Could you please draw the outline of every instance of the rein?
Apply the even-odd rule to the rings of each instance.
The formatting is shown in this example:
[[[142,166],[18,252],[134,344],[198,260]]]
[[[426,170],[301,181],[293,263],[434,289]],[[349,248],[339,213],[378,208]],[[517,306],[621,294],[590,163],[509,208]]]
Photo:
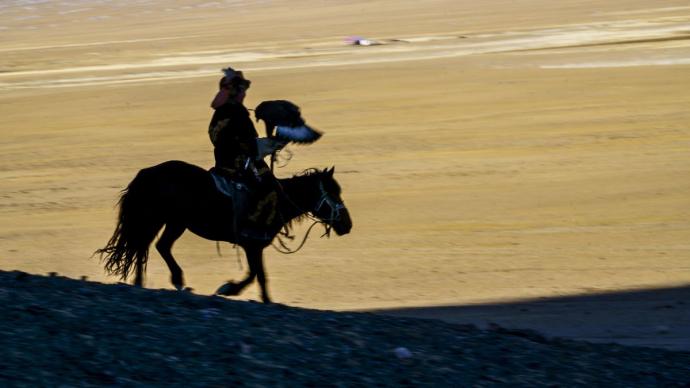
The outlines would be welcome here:
[[[307,230],[303,239],[299,246],[294,250],[289,248],[281,238],[282,237],[278,236],[277,240],[280,246],[276,246],[273,242],[271,245],[277,252],[284,254],[292,254],[297,252],[304,246],[309,235],[314,226],[322,222],[316,219],[312,224]],[[290,239],[294,239],[294,236],[289,236],[287,232],[282,235]]]
[[[314,226],[318,224],[323,224],[326,232],[321,237],[325,236],[330,237],[330,233],[332,226],[328,224],[340,218],[340,211],[346,207],[342,203],[338,203],[332,199],[323,186],[323,182],[319,181],[319,188],[321,192],[321,196],[316,207],[313,211],[315,212],[321,209],[325,203],[331,208],[330,217],[325,220],[321,220],[312,215],[312,211],[306,211],[289,198],[287,195],[284,196],[293,206],[303,212],[310,220],[314,221],[307,231],[300,245],[294,250],[289,248],[282,239],[280,235],[293,241],[294,236],[290,236],[286,226],[285,231],[281,231],[277,239],[280,246],[280,248],[273,243],[271,244],[279,253],[288,254],[296,253],[304,246],[309,235]]]

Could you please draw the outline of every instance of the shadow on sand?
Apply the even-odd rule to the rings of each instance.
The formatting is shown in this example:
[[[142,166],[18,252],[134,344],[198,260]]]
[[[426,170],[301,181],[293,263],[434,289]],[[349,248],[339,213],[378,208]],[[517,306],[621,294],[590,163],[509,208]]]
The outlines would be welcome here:
[[[683,287],[648,289],[526,300],[502,303],[373,310],[375,313],[394,316],[437,319],[452,323],[473,324],[485,328],[497,325],[509,329],[528,329],[537,331],[548,337],[556,337],[606,343],[613,342],[628,345],[656,347],[674,350],[690,351],[690,285]]]

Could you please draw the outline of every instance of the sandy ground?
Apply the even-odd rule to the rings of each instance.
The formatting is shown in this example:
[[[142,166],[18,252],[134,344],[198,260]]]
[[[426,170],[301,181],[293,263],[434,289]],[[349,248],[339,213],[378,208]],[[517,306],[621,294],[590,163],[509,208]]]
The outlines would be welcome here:
[[[253,82],[247,104],[251,107],[266,99],[289,99],[300,105],[307,120],[327,135],[312,147],[292,147],[293,159],[276,174],[284,178],[305,168],[334,166],[355,225],[350,236],[311,240],[299,254],[284,256],[267,249],[267,268],[275,301],[292,305],[332,309],[366,309],[423,306],[465,306],[574,295],[599,295],[631,289],[656,289],[690,284],[690,8],[685,1],[497,1],[374,1],[341,3],[310,1],[244,2],[168,1],[153,0],[117,2],[3,1],[0,11],[0,267],[38,273],[56,272],[108,281],[92,252],[105,244],[114,226],[118,193],[141,168],[176,158],[210,168],[213,159],[206,129],[220,68],[229,65],[243,69]],[[192,288],[208,294],[227,279],[243,276],[232,247],[224,244],[220,258],[213,243],[187,233],[173,250]],[[170,287],[164,263],[154,252],[149,263],[147,287]],[[346,46],[345,37],[359,34],[384,44],[367,47]],[[680,338],[690,338],[688,321],[670,316],[654,327],[676,322]],[[656,313],[634,303],[621,305],[632,316]],[[257,298],[252,287],[242,297]],[[688,315],[687,306],[673,310]],[[601,311],[618,314],[609,306]]]

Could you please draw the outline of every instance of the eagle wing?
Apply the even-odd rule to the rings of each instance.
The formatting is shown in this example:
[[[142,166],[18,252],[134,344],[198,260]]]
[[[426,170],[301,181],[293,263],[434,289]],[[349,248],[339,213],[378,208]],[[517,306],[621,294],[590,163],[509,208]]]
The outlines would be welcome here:
[[[267,135],[271,137],[275,127],[275,137],[279,139],[299,143],[313,143],[321,137],[322,133],[306,124],[305,120],[301,116],[300,108],[292,102],[284,100],[273,100],[260,103],[255,109],[255,115],[257,120],[263,120],[266,125]]]

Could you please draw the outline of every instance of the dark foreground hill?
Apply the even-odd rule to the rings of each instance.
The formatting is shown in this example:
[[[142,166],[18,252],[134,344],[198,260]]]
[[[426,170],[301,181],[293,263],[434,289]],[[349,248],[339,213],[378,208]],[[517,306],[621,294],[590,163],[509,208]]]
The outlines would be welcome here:
[[[537,334],[496,328],[488,331],[431,320],[396,318],[363,313],[343,313],[300,309],[279,305],[265,305],[171,291],[140,289],[124,285],[109,285],[56,277],[34,276],[19,272],[0,272],[0,385],[33,386],[173,385],[180,386],[405,386],[490,386],[494,385],[549,386],[597,385],[616,386],[687,386],[690,382],[690,354],[663,350],[545,339]]]

